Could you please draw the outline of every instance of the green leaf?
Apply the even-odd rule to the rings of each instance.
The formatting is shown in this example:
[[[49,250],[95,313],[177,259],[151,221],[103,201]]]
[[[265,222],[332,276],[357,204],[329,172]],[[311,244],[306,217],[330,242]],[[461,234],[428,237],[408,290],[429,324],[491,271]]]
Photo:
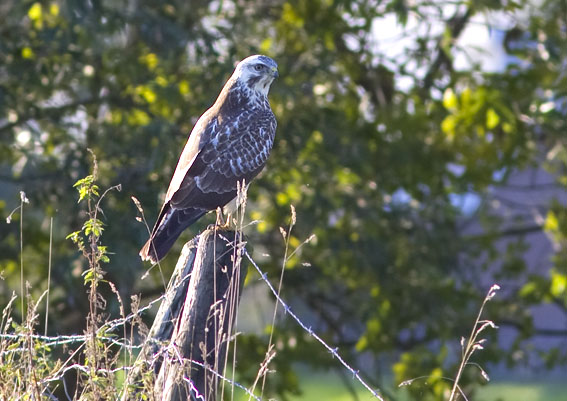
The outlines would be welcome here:
[[[441,126],[442,131],[446,134],[449,139],[453,139],[455,135],[455,131],[457,124],[457,119],[454,115],[449,115],[442,121]]]
[[[89,219],[84,223],[83,228],[83,232],[88,236],[92,234],[97,237],[101,237],[103,230],[104,232],[104,224],[98,219]]]
[[[190,93],[190,86],[188,81],[186,80],[183,80],[178,83],[179,92],[182,95],[186,95]]]
[[[22,58],[27,59],[33,59],[35,56],[35,54],[33,50],[29,47],[23,47],[21,53]]]
[[[553,271],[551,275],[551,282],[550,291],[553,296],[557,298],[564,298],[566,294],[567,284],[567,275],[557,273],[557,272]]]
[[[493,108],[489,108],[486,113],[486,127],[490,130],[494,128],[499,125],[500,121],[500,117],[499,116]]]
[[[80,235],[81,231],[76,231],[69,234],[64,238],[66,239],[70,239],[74,242],[76,242],[78,236]]]
[[[42,7],[40,3],[34,3],[30,8],[28,11],[28,16],[32,21],[36,21],[41,20],[42,16]]]
[[[553,210],[549,210],[546,216],[546,218],[544,224],[544,230],[548,232],[554,233],[554,232],[558,231],[559,227],[559,222],[557,216]]]
[[[93,270],[90,269],[83,272],[84,279],[85,284],[86,283],[90,281],[94,278],[94,274]]]
[[[159,58],[158,57],[155,53],[149,53],[145,55],[140,57],[140,62],[148,67],[149,70],[155,70],[159,62]]]
[[[93,184],[90,188],[91,193],[95,195],[95,196],[99,196],[99,187],[97,185]]]
[[[453,88],[447,88],[444,93],[443,96],[443,105],[446,109],[451,110],[457,108],[458,102],[458,101],[457,97],[452,89]]]
[[[51,3],[49,7],[49,13],[53,16],[58,16],[60,11],[59,6],[55,3]]]
[[[73,186],[73,187],[86,186],[91,185],[94,179],[95,178],[91,175],[89,175],[85,177],[76,181]]]
[[[140,109],[133,109],[128,116],[128,123],[134,126],[144,126],[149,124],[151,120],[149,115],[144,111]]]

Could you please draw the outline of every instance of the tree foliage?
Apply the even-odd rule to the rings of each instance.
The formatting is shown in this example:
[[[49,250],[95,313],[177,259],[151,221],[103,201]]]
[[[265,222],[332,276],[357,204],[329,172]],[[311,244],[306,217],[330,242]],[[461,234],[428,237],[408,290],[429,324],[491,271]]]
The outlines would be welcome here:
[[[492,276],[509,283],[504,300],[490,304],[491,319],[517,329],[517,341],[500,349],[495,341],[482,356],[493,362],[525,363],[513,358],[536,333],[530,307],[550,302],[567,314],[567,214],[564,198],[553,201],[537,230],[546,230],[555,244],[551,271],[536,271],[522,262],[524,235],[503,255],[496,246],[510,227],[490,210],[490,191],[505,184],[513,173],[529,167],[547,168],[559,189],[567,187],[567,57],[564,1],[389,2],[368,0],[260,1],[49,1],[41,2],[6,0],[0,6],[0,209],[6,217],[19,203],[18,192],[23,189],[30,200],[23,223],[24,273],[36,295],[46,288],[50,217],[54,217],[52,307],[52,332],[78,332],[89,304],[81,280],[84,263],[66,236],[80,229],[85,213],[78,207],[72,184],[89,173],[91,148],[98,160],[98,182],[101,188],[122,184],[122,192],[108,195],[102,219],[109,260],[107,278],[126,296],[140,291],[150,298],[163,291],[158,272],[150,283],[131,280],[146,271],[136,253],[149,234],[144,226],[136,222],[137,210],[130,196],[140,199],[147,221],[153,222],[176,160],[197,117],[212,103],[237,60],[254,53],[266,53],[278,62],[281,78],[272,86],[271,103],[278,120],[277,141],[265,173],[250,187],[249,216],[262,222],[247,229],[251,245],[269,255],[263,262],[271,277],[278,277],[284,248],[279,229],[287,223],[290,203],[297,208],[297,222],[289,240],[293,249],[313,233],[317,238],[288,261],[282,295],[310,315],[315,326],[353,362],[363,353],[394,362],[386,372],[369,367],[362,372],[379,385],[392,369],[397,383],[419,376],[453,377],[459,338],[468,332]],[[305,332],[283,319],[274,333],[282,345],[274,362],[278,373],[268,378],[269,391],[283,394],[295,390],[294,361],[327,369],[331,357],[315,346]],[[465,68],[455,68],[455,58],[466,53],[459,40],[466,28],[504,15],[508,24],[498,27],[508,59],[507,67],[492,73],[471,59]],[[0,224],[0,262],[2,303],[8,302],[9,289],[19,288],[19,226]],[[239,342],[239,368],[243,378],[253,380],[266,349],[266,338],[248,333]],[[394,57],[381,46],[387,41],[375,33],[393,19],[407,34],[415,23],[420,27],[400,56]],[[452,383],[440,381],[434,386],[413,386],[419,399],[441,399]],[[549,367],[567,361],[565,351],[551,349],[541,355]],[[462,226],[472,220],[483,222],[482,235],[466,235]],[[474,210],[461,207],[456,200],[474,194],[481,202]],[[181,240],[161,267],[169,273],[182,244]],[[471,372],[462,379],[471,386],[481,378]],[[521,234],[528,221],[513,226]]]

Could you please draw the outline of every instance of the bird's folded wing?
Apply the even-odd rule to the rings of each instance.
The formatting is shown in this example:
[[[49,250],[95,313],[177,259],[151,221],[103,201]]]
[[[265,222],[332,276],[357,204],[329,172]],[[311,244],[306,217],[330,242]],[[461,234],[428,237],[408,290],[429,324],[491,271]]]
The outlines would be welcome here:
[[[210,111],[207,112],[201,116],[195,125],[184,148],[180,157],[166,194],[165,203],[169,202],[181,185],[188,171],[193,165],[199,153],[215,134],[220,127],[215,117],[211,115]]]
[[[170,199],[171,206],[175,208],[193,207],[214,208],[222,206],[233,198],[237,189],[238,182],[244,180],[248,182],[256,176],[264,166],[271,150],[275,128],[275,121],[273,114],[262,111],[254,113],[244,113],[231,125],[219,125],[209,140],[203,145],[186,172],[177,189],[172,195]]]

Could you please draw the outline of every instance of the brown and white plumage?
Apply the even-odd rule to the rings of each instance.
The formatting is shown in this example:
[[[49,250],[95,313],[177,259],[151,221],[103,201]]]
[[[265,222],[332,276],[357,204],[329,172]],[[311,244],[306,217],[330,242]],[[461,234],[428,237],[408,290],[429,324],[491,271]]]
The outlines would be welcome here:
[[[203,114],[196,123],[182,152],[165,197],[165,201],[149,239],[140,252],[141,260],[150,260],[155,263],[163,258],[183,231],[210,210],[224,206],[236,197],[238,184],[243,182],[249,183],[263,168],[267,160],[273,144],[276,127],[276,121],[269,104],[267,96],[272,81],[278,76],[277,65],[270,57],[255,55],[241,61],[223,88],[214,105]]]

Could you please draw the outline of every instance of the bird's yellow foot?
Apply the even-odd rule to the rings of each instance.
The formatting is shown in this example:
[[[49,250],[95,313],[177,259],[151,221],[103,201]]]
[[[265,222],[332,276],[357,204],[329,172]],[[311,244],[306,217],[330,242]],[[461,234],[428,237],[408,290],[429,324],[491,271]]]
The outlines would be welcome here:
[[[231,214],[227,214],[226,221],[224,220],[223,216],[223,212],[221,208],[217,208],[216,213],[216,221],[214,225],[210,225],[209,224],[208,229],[215,229],[218,231],[227,231],[231,230]]]

